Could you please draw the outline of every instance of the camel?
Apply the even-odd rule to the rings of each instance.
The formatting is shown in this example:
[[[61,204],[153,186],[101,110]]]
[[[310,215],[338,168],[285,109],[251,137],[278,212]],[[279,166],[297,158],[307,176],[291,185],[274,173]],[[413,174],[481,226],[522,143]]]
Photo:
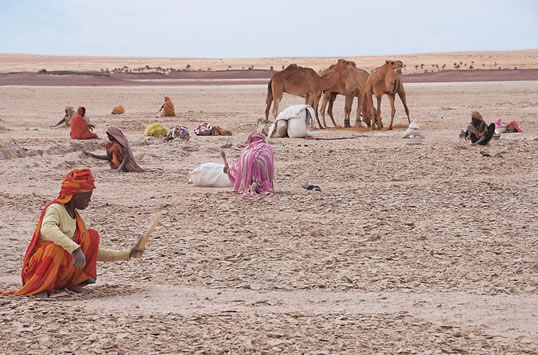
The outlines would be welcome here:
[[[391,108],[391,121],[388,129],[391,131],[395,114],[395,108],[394,104],[395,98],[395,94],[397,93],[403,104],[409,123],[410,121],[409,111],[406,102],[406,96],[404,87],[400,77],[395,70],[402,67],[403,63],[398,60],[396,61],[386,61],[385,64],[375,69],[370,75],[365,85],[365,89],[362,96],[361,103],[361,111],[366,122],[370,127],[370,120],[372,125],[373,130],[377,124],[378,128],[383,128],[381,117],[381,98],[386,93],[389,97]],[[372,94],[376,96],[377,100],[377,110],[374,110],[373,103]]]
[[[332,111],[333,104],[337,94],[341,94],[345,96],[345,114],[344,127],[350,127],[350,117],[353,99],[356,96],[358,101],[356,123],[360,124],[360,100],[363,89],[368,77],[368,71],[356,68],[355,62],[349,61],[351,64],[343,73],[338,81],[335,85],[324,92],[321,109],[321,113],[324,125],[326,125],[325,118],[325,108],[329,102],[328,113],[335,127],[336,125]],[[320,75],[326,75],[335,67],[332,64],[330,67],[320,72]]]
[[[299,66],[295,64],[291,64],[283,70],[274,74],[268,84],[268,89],[266,103],[265,117],[268,119],[271,106],[274,100],[273,113],[275,120],[278,114],[278,107],[284,92],[305,98],[305,104],[312,106],[316,114],[316,118],[320,128],[325,128],[321,123],[318,116],[318,106],[322,91],[332,87],[351,63],[340,58],[332,71],[325,76],[319,76],[313,69]]]

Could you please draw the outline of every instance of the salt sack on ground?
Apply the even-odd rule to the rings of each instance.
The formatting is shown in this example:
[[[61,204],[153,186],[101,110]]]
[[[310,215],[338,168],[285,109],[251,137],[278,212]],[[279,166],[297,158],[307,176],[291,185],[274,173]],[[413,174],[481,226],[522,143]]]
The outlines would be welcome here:
[[[223,172],[224,164],[208,163],[204,163],[199,166],[190,172],[190,179],[194,186],[207,187],[231,187],[233,186],[230,181],[227,174]]]
[[[287,136],[291,138],[302,138],[307,136],[311,136],[311,134],[308,130],[308,126],[313,129],[316,116],[312,107],[307,105],[295,105],[287,108],[278,115],[275,122],[271,127],[268,134],[270,138],[275,130],[274,137],[278,138]]]
[[[402,138],[406,139],[407,138],[424,138],[424,137],[423,133],[419,130],[419,124],[414,121],[409,124],[408,128],[405,132]]]

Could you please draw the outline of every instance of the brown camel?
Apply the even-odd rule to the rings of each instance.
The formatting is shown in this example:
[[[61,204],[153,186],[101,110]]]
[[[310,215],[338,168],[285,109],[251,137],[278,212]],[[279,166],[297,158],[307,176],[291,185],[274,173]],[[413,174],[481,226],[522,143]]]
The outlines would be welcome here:
[[[409,111],[406,102],[406,95],[402,80],[395,70],[402,67],[403,63],[399,61],[386,61],[385,64],[375,69],[370,75],[365,85],[365,89],[361,101],[361,111],[366,122],[370,127],[370,121],[373,130],[377,124],[377,128],[383,128],[381,117],[381,100],[383,95],[388,94],[391,106],[391,121],[388,129],[391,130],[395,114],[395,109],[394,102],[396,93],[398,94],[403,104],[409,123],[410,121]],[[376,96],[377,100],[377,110],[374,110],[373,103],[372,94]]]
[[[275,120],[278,114],[278,107],[284,92],[305,98],[305,104],[312,106],[316,113],[316,118],[320,128],[324,128],[319,119],[318,112],[319,101],[322,91],[332,87],[351,63],[342,59],[337,62],[337,63],[332,71],[326,75],[320,76],[312,69],[291,64],[285,69],[274,74],[268,84],[265,115],[267,120],[268,118],[271,105],[274,100],[273,113]]]
[[[358,101],[356,121],[358,125],[360,121],[360,100],[363,89],[368,77],[368,71],[356,68],[355,62],[349,61],[350,64],[340,77],[340,80],[337,81],[334,86],[325,91],[322,102],[321,113],[324,125],[326,125],[325,118],[325,108],[329,102],[328,113],[335,127],[336,125],[332,111],[334,101],[338,93],[345,96],[345,114],[344,127],[350,127],[350,117],[353,99],[356,96]],[[320,72],[320,75],[325,75],[334,69],[334,65],[331,65],[330,67]]]

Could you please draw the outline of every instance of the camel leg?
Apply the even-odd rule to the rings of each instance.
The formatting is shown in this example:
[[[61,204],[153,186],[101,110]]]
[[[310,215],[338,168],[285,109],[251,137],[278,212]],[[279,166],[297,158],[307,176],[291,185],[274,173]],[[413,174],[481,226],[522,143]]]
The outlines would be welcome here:
[[[311,97],[311,102],[310,106],[312,106],[316,115],[316,119],[321,130],[322,129],[326,128],[326,127],[322,125],[320,120],[319,118],[319,114],[318,109],[321,92],[320,92],[314,96]]]
[[[271,99],[267,98],[266,100],[266,104],[265,115],[267,121],[268,119],[270,110],[272,102],[272,97]]]
[[[357,97],[356,121],[355,125],[356,127],[360,127],[361,125],[361,104],[360,95],[358,96]]]
[[[270,110],[273,99],[272,94],[270,96],[268,92],[268,94],[266,100],[266,104],[265,115],[267,121],[268,119]]]
[[[334,102],[336,98],[337,94],[336,93],[332,93],[329,102],[328,113],[333,123],[333,126],[336,127],[337,125],[334,118],[333,111]]]
[[[382,120],[381,115],[381,102],[382,96],[377,97],[376,95],[377,103],[376,117],[374,121],[378,128],[383,128]]]
[[[410,119],[409,110],[406,103],[406,96],[405,89],[404,91],[402,84],[400,87],[400,90],[398,90],[398,94],[401,100],[403,105],[408,119],[408,123],[410,123]]]
[[[322,99],[321,114],[322,116],[323,124],[326,126],[325,114],[328,101],[330,100],[329,95],[330,97],[330,92],[327,91],[323,94]]]
[[[282,96],[278,97],[274,96],[273,99],[274,104],[273,107],[273,115],[276,121],[276,117],[278,116],[278,112],[279,104],[281,100]]]
[[[395,99],[395,95],[389,95],[388,94],[391,107],[391,120],[390,124],[388,128],[388,130],[392,130],[392,127],[395,114],[395,103],[394,105]]]
[[[282,84],[271,80],[270,84],[269,84],[266,102],[268,105],[266,108],[267,114],[270,107],[270,99],[272,99],[273,103],[273,115],[275,119],[278,115],[279,111],[278,113],[279,104],[282,98],[284,91]]]
[[[345,96],[345,115],[344,126],[345,128],[350,127],[350,117],[353,100],[354,96],[348,94],[348,95]]]
[[[373,104],[371,100],[371,95],[369,96],[365,93],[362,98],[360,104],[360,110],[362,114],[362,118],[363,120],[369,128],[371,127],[371,123],[372,117],[371,111],[374,109],[370,106],[373,105]]]

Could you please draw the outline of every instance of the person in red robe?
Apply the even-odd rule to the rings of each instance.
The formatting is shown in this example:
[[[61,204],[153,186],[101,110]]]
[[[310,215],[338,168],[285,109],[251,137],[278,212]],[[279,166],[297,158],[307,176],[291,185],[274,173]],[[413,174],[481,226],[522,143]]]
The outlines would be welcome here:
[[[88,124],[84,118],[86,111],[85,107],[80,106],[77,110],[77,115],[72,119],[71,124],[71,130],[70,135],[72,139],[97,139],[98,137],[96,134],[90,131]]]
[[[42,297],[46,297],[55,290],[67,288],[75,292],[81,292],[83,286],[96,282],[97,277],[96,266],[96,261],[111,261],[128,260],[142,250],[135,247],[118,250],[104,249],[99,247],[99,233],[93,229],[87,229],[77,210],[84,210],[89,204],[94,187],[94,179],[89,169],[82,169],[69,172],[62,184],[59,197],[51,202],[44,208],[24,258],[21,276],[23,285],[18,291],[0,292],[5,295],[36,295]]]

